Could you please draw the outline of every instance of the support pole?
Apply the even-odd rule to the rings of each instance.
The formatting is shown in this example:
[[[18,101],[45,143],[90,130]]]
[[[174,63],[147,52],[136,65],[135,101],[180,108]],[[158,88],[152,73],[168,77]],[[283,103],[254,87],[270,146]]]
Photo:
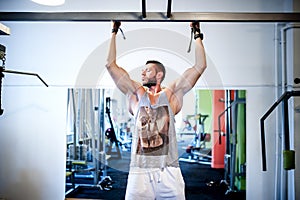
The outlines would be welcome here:
[[[146,18],[146,0],[142,0],[142,17],[145,18]]]
[[[70,97],[72,100],[72,104],[73,120],[73,147],[72,151],[73,149],[72,155],[73,153],[73,159],[76,160],[76,152],[77,136],[77,113],[78,115],[76,107],[75,93],[75,89],[73,88],[69,90],[71,94],[70,93]]]
[[[285,150],[290,150],[290,143],[289,139],[290,141],[289,134],[289,117],[288,106],[288,102],[289,94],[287,99],[286,97],[283,101],[283,106],[284,112],[283,110],[284,114],[283,112],[284,118],[284,143],[285,147],[284,145]]]
[[[2,109],[2,78],[4,77],[3,70],[4,72],[4,67],[0,66],[0,116],[4,113],[4,109]]]
[[[167,18],[170,18],[171,16],[171,10],[172,0],[168,0],[167,11]]]

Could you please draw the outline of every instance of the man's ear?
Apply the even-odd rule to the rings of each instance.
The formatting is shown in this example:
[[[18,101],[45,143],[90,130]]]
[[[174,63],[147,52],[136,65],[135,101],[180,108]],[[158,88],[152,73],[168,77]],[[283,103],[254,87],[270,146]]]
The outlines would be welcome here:
[[[163,72],[157,72],[156,77],[156,79],[161,81],[161,80],[163,76]]]

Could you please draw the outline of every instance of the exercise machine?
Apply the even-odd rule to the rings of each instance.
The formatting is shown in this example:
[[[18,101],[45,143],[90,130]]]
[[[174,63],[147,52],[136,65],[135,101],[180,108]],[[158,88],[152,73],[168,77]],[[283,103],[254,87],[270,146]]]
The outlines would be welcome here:
[[[38,74],[34,73],[23,72],[19,71],[9,70],[5,69],[6,53],[6,47],[4,45],[0,44],[0,60],[2,61],[2,65],[0,67],[0,116],[4,113],[4,109],[2,109],[2,80],[4,77],[4,73],[8,73],[24,75],[29,75],[38,77],[41,82],[47,87],[48,87],[48,85]]]
[[[195,135],[197,130],[197,120],[195,116],[197,115],[186,115],[185,119],[183,119],[184,125],[184,126],[180,131],[178,134],[180,138],[178,141],[179,142],[184,142],[183,135]],[[194,122],[192,126],[192,123],[189,121],[191,120],[194,119],[195,123]]]
[[[105,134],[105,93],[104,89],[68,89],[67,122],[67,152],[66,173],[66,177],[72,187],[71,189],[66,191],[66,195],[77,191],[81,187],[96,187],[102,190],[111,190],[113,181],[107,174],[107,160],[111,157],[107,153],[107,138]]]
[[[265,121],[277,106],[282,102],[283,102],[283,115],[284,135],[284,148],[283,153],[284,157],[283,166],[284,164],[284,169],[287,170],[295,169],[295,151],[290,149],[290,140],[289,123],[288,104],[288,100],[292,97],[299,97],[300,95],[300,91],[286,91],[269,109],[262,117],[260,120],[261,132],[261,142],[262,164],[262,169],[263,171],[267,171],[266,153],[265,130],[264,123]],[[295,83],[297,84],[299,80],[297,77],[297,81],[295,78]],[[296,108],[297,111],[300,108]]]
[[[106,137],[110,140],[110,144],[108,148],[107,154],[113,156],[113,155],[117,156],[114,158],[121,158],[120,143],[117,138],[113,122],[111,116],[111,99],[112,98],[108,97],[106,99],[106,113],[110,124],[110,128],[108,128],[105,132]],[[112,150],[114,146],[116,150],[114,153]]]
[[[119,140],[122,150],[123,153],[125,151],[130,152],[131,150],[132,138],[132,134],[130,124],[132,120],[130,117],[127,121],[128,122],[120,123],[119,134]]]
[[[225,195],[229,196],[237,192],[242,192],[246,190],[246,126],[246,114],[245,103],[246,105],[245,96],[245,91],[236,91],[226,90],[225,110],[219,114],[218,119],[219,145],[222,142],[221,137],[225,135],[226,139],[226,151],[224,157],[224,179],[219,182],[226,190]],[[225,113],[225,127],[226,129],[225,133],[221,133],[221,118]],[[234,94],[234,100],[231,99],[232,94]]]
[[[188,146],[186,148],[186,153],[188,154],[188,158],[180,158],[179,161],[191,163],[195,163],[211,165],[211,149],[207,149],[206,146],[206,142],[209,142],[211,138],[209,133],[205,133],[205,128],[204,124],[205,120],[209,117],[208,115],[198,114],[194,116],[196,117],[194,118],[198,120],[198,125],[196,131],[192,140]]]
[[[290,184],[290,179],[288,175],[289,171],[296,169],[296,151],[292,149],[290,138],[292,136],[290,133],[290,116],[289,99],[293,97],[300,97],[300,90],[292,90],[288,91],[285,91],[278,99],[266,112],[260,119],[261,137],[261,144],[262,166],[262,171],[267,171],[266,139],[265,128],[265,122],[274,110],[282,104],[281,121],[279,124],[282,124],[282,132],[279,137],[280,137],[280,142],[281,144],[277,147],[276,151],[281,152],[276,155],[278,158],[278,163],[279,167],[278,167],[281,171],[283,177],[278,177],[276,181],[277,183],[281,182],[281,184],[285,186],[281,190],[281,197],[287,199],[289,198],[289,194],[291,190],[290,187],[295,187]],[[299,105],[295,106],[294,111],[299,114],[300,110]],[[294,81],[295,85],[300,83],[300,78],[295,78]]]

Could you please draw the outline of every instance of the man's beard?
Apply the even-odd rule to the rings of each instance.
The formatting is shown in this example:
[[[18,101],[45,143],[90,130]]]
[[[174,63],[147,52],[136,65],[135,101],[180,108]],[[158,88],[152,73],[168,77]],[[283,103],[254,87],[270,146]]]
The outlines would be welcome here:
[[[156,78],[151,78],[153,79],[149,79],[148,82],[144,83],[143,82],[143,86],[150,88],[150,87],[158,85],[157,84]]]
[[[152,82],[147,82],[149,83],[144,83],[143,86],[150,88],[150,87],[155,86],[156,86],[156,83]]]

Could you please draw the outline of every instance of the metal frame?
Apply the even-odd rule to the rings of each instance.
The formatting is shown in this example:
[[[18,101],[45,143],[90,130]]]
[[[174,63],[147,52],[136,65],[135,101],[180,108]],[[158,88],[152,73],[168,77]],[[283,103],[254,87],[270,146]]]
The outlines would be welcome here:
[[[3,114],[4,110],[2,108],[2,80],[4,77],[4,73],[9,73],[16,74],[27,75],[36,76],[47,88],[48,86],[48,84],[36,73],[23,72],[19,71],[10,70],[6,70],[5,67],[6,56],[5,51],[6,53],[6,47],[4,45],[0,44],[0,61],[2,61],[2,65],[0,65],[0,117]]]
[[[246,104],[246,102],[245,98],[239,98],[237,94],[235,94],[235,98],[233,102],[230,103],[230,100],[227,102],[231,104],[229,104],[224,111],[219,114],[218,119],[218,123],[219,141],[219,145],[221,145],[221,139],[222,135],[221,130],[221,118],[225,113],[230,114],[231,117],[232,115],[232,122],[231,122],[230,118],[226,123],[226,145],[226,154],[230,154],[230,166],[229,177],[230,181],[228,191],[227,189],[226,194],[228,194],[233,191],[235,191],[234,186],[235,179],[236,177],[242,175],[235,172],[236,168],[236,153],[237,133],[236,126],[237,116],[236,111],[237,113],[237,106],[240,104]],[[232,128],[227,126],[227,122],[229,124],[232,123],[232,124]],[[226,182],[228,174],[224,176],[225,180],[224,181]],[[232,138],[230,139],[230,133],[232,133]],[[228,94],[229,98],[230,98],[230,94]],[[229,140],[233,140],[231,141],[231,145]],[[237,91],[234,92],[237,93]]]
[[[0,35],[10,35],[10,28],[1,23],[0,24]]]
[[[172,0],[168,0],[167,9],[167,18],[170,18],[171,16],[171,10]]]
[[[113,21],[128,21],[137,22],[141,21],[162,22],[187,22],[194,21],[198,20],[202,22],[300,22],[300,12],[278,13],[263,13],[227,12],[175,12],[171,13],[171,1],[169,0],[169,4],[167,10],[167,14],[162,12],[147,12],[146,16],[146,6],[144,0],[142,13],[138,12],[0,12],[0,21],[61,21],[70,22]]]
[[[283,102],[283,114],[284,120],[283,118],[284,132],[284,138],[285,150],[290,150],[289,131],[289,120],[288,115],[289,117],[288,110],[288,99],[292,97],[299,96],[300,96],[300,91],[287,91],[277,100],[261,118],[260,120],[261,136],[261,143],[262,163],[262,169],[263,171],[267,171],[267,167],[266,150],[265,129],[264,122],[280,103]]]
[[[145,18],[146,18],[146,0],[142,0],[142,17]]]

